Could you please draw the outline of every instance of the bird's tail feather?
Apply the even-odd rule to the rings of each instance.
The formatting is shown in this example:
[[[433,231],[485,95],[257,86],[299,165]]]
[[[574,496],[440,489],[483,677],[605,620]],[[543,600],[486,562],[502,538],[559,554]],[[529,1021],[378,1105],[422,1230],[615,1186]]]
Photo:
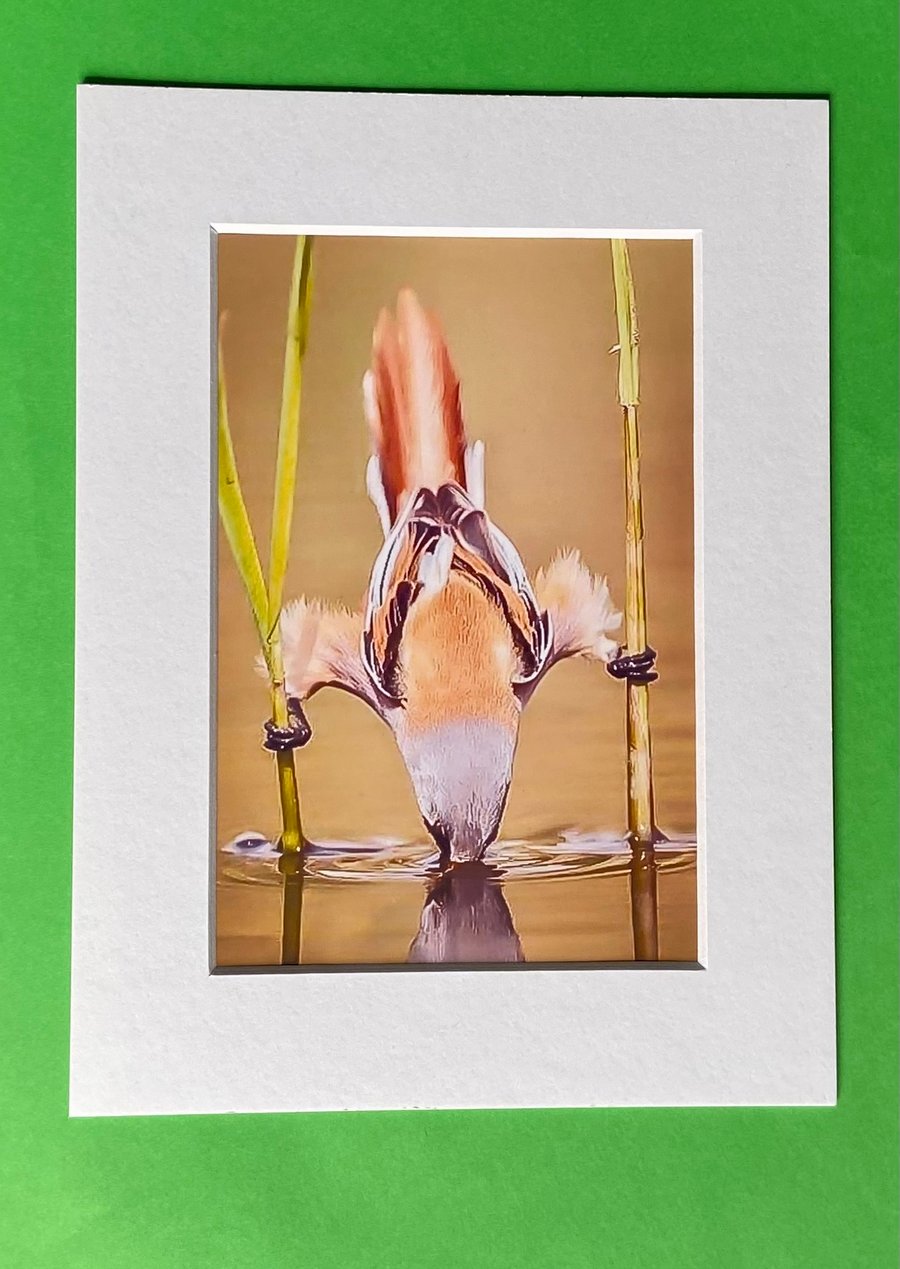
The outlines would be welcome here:
[[[367,475],[368,490],[379,511],[386,536],[411,497],[421,489],[438,490],[442,485],[454,482],[465,489],[472,475],[483,484],[481,451],[477,446],[467,447],[459,393],[459,384],[442,331],[435,317],[425,311],[414,292],[405,288],[398,296],[395,315],[383,309],[374,328],[371,368],[364,377],[364,404],[373,452]]]

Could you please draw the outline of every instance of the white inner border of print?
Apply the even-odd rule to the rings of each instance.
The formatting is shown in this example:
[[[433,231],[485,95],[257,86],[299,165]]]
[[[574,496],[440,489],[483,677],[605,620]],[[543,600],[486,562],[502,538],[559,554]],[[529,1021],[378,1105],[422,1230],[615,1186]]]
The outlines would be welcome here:
[[[585,1105],[831,1104],[836,1098],[831,779],[828,378],[828,107],[819,101],[490,97],[85,87],[79,89],[76,705],[70,1113],[79,1115],[427,1107]],[[702,973],[669,967],[622,968],[209,974],[212,527],[210,229],[307,232],[695,238],[695,414],[698,760]],[[125,789],[114,778],[123,723],[139,719],[144,745]],[[260,1076],[285,1065],[302,1073],[288,1088]]]

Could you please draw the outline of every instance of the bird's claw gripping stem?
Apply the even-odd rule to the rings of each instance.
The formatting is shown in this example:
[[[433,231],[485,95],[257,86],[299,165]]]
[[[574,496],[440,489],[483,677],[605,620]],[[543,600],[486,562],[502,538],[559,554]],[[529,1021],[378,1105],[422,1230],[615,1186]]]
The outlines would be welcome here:
[[[287,699],[288,725],[281,728],[270,719],[263,724],[264,733],[263,748],[272,753],[284,752],[305,746],[312,736],[312,730],[299,700],[295,696]]]
[[[659,676],[655,668],[656,651],[649,646],[639,653],[629,654],[621,647],[607,666],[608,673],[619,681],[623,680],[633,684],[648,684],[657,680]]]

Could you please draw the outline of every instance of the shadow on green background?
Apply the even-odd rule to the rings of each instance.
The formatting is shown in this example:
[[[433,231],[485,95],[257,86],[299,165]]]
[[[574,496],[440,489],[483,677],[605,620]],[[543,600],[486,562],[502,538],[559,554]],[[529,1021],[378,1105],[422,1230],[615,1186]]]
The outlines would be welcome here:
[[[2,693],[2,990],[0,994],[0,1263],[12,1266],[237,1266],[392,1267],[673,1267],[885,1269],[896,1264],[897,1161],[897,32],[894,0],[712,3],[643,0],[641,6],[574,0],[565,5],[375,0],[130,3],[7,5],[2,65],[2,299],[0,303],[0,443],[3,618],[0,622]],[[822,95],[832,100],[834,601],[840,1096],[836,1109],[468,1112],[67,1121],[73,579],[75,84],[89,77],[274,86],[579,92]],[[248,1073],[248,1078],[303,1080],[299,1071]]]

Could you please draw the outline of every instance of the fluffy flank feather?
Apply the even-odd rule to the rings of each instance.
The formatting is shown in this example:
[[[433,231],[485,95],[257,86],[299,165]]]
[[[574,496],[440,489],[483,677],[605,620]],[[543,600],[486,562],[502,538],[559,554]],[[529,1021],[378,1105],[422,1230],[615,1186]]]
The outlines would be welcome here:
[[[535,580],[535,593],[539,605],[550,613],[554,632],[553,660],[576,654],[608,663],[614,656],[619,644],[608,636],[620,626],[622,615],[613,606],[606,579],[592,574],[582,561],[579,552],[571,550],[557,554],[546,569],[539,570]]]
[[[359,651],[363,617],[342,607],[334,607],[301,597],[284,608],[281,618],[282,653],[288,694],[305,700],[320,688],[327,685],[341,688],[361,697],[378,710],[371,683],[362,663]]]

